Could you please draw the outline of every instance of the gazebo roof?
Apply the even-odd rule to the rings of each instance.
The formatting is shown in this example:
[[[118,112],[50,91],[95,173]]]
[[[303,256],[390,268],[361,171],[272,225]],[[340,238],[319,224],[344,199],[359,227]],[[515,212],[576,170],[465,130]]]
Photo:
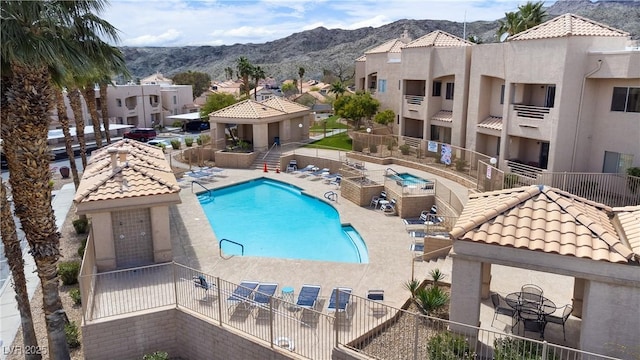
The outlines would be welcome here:
[[[634,241],[640,242],[640,234],[635,233],[640,227],[628,219],[640,215],[640,209],[624,209],[616,213],[608,206],[590,201],[557,189],[540,185],[470,195],[469,200],[451,233],[452,239],[489,244],[571,256],[615,263],[637,263],[640,259],[637,247],[633,249],[628,242],[620,237],[613,219],[621,219],[633,235]]]
[[[259,119],[272,117],[287,114],[283,111],[275,108],[263,103],[248,99],[211,113],[209,117],[226,118],[251,119]]]
[[[147,196],[178,194],[180,190],[173,172],[166,160],[162,149],[158,147],[149,145],[131,139],[123,139],[93,152],[85,170],[73,201],[78,205],[103,200],[114,200]]]

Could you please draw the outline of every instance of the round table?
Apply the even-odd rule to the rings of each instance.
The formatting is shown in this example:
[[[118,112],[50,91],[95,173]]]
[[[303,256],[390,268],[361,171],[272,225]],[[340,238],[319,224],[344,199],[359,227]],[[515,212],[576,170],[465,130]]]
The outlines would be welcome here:
[[[554,302],[540,295],[540,301],[535,302],[530,300],[524,299],[521,292],[515,292],[507,295],[505,298],[506,303],[512,308],[517,311],[521,312],[523,308],[528,310],[533,311],[542,317],[548,315],[552,314],[556,310],[556,306]]]

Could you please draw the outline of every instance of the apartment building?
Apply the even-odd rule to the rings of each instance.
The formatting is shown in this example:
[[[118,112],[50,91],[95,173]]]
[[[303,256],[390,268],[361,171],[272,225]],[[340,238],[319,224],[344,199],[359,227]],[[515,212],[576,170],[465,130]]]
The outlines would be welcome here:
[[[523,164],[551,172],[624,172],[628,167],[640,165],[640,50],[627,33],[573,14],[565,14],[497,43],[475,45],[447,33],[435,31],[398,48],[388,47],[386,57],[395,61],[380,62],[381,54],[368,52],[356,61],[356,84],[359,90],[372,89],[375,97],[381,101],[382,109],[389,108],[399,114],[396,132],[407,144],[424,144],[423,140],[435,140],[471,149],[497,158],[501,168]],[[380,93],[381,80],[397,82],[398,93],[390,97]]]
[[[127,84],[109,86],[107,90],[107,104],[110,118],[115,119],[116,124],[132,125],[136,127],[151,127],[159,125],[170,125],[171,120],[166,117],[191,112],[194,108],[194,104],[191,85],[172,85],[150,84],[145,85]]]

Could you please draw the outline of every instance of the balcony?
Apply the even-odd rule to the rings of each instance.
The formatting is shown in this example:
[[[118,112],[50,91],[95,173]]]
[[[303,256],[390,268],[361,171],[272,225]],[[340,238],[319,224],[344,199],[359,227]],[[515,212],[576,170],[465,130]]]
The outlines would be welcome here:
[[[414,95],[405,95],[404,98],[403,116],[415,119],[426,119],[426,103],[424,103],[424,96]]]
[[[550,112],[551,108],[527,105],[518,105],[514,104],[513,109],[518,117],[534,119],[546,120],[547,116]]]

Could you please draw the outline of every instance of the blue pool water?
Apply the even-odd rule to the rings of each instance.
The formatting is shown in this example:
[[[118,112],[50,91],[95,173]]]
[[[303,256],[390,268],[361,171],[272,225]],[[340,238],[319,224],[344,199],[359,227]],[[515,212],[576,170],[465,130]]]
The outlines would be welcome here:
[[[424,187],[428,184],[431,184],[431,181],[422,178],[409,173],[398,173],[396,174],[388,175],[388,177],[396,181],[401,181],[404,186],[417,186]]]
[[[302,193],[300,188],[278,181],[262,178],[210,191],[212,196],[202,193],[198,197],[217,239],[228,239],[244,245],[244,255],[251,256],[357,263],[368,263],[368,253],[366,245],[355,228],[349,225],[342,225],[337,210],[322,200]],[[224,255],[241,255],[242,247],[224,240],[221,244]]]

